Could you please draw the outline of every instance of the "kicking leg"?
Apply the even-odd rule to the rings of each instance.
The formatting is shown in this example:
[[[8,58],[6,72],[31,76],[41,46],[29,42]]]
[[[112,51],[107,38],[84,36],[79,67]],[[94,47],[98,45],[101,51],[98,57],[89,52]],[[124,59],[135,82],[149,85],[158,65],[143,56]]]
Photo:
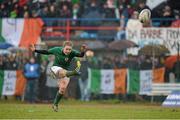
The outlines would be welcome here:
[[[66,74],[67,78],[68,77],[76,75],[80,75],[80,69],[81,65],[80,61],[77,61],[77,68],[76,66],[75,70],[71,71],[67,71]]]
[[[64,75],[65,73],[65,76],[69,77],[77,75],[80,75],[80,69],[81,65],[80,61],[77,61],[77,68],[76,66],[75,70],[71,71],[65,71]]]
[[[60,79],[65,77],[69,77],[77,75],[80,75],[80,71],[79,73],[80,69],[81,64],[80,64],[78,65],[77,65],[76,69],[72,71],[68,71],[60,67],[55,66],[51,67],[51,71],[52,71],[54,77],[56,78],[60,78]]]
[[[58,75],[60,78],[69,77],[77,75],[80,75],[79,68],[76,68],[76,69],[72,71],[68,71],[64,69],[62,69],[58,71]]]

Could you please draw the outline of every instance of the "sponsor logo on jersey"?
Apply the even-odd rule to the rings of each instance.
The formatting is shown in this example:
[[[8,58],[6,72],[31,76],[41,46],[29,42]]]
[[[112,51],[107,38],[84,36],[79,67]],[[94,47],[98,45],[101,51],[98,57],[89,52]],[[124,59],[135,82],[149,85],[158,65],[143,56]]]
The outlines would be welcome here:
[[[65,58],[66,63],[69,59],[67,58]]]

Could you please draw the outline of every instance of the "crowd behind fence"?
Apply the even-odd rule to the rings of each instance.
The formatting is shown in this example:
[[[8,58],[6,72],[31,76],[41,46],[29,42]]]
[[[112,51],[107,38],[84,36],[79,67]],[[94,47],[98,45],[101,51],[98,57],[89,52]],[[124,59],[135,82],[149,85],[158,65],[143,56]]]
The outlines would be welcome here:
[[[148,70],[153,69],[153,63],[154,65],[154,69],[160,68],[164,67],[165,69],[164,80],[164,82],[169,83],[175,83],[179,82],[177,79],[176,64],[174,64],[173,68],[169,69],[170,68],[165,68],[164,62],[166,57],[160,56],[162,57],[155,58],[147,56],[134,56],[128,55],[130,56],[112,55],[101,55],[97,56],[84,58],[80,61],[82,61],[82,67],[81,69],[82,73],[80,77],[73,77],[70,84],[69,88],[66,93],[66,97],[69,97],[78,98],[82,100],[103,99],[107,99],[116,98],[120,95],[120,96],[124,96],[125,94],[114,95],[112,94],[94,94],[88,93],[87,88],[87,83],[89,79],[88,68],[102,70],[100,69],[109,70],[118,69],[122,69],[127,68],[125,69],[140,70]],[[39,76],[36,82],[36,100],[40,102],[50,102],[54,96],[54,94],[57,89],[57,85],[55,80],[52,80],[52,78],[49,74],[49,67],[52,66],[52,62],[53,58],[52,56],[47,59],[47,57],[37,56],[36,61],[39,66]],[[10,56],[10,61],[5,61],[9,58],[6,55],[4,56],[1,55],[0,60],[1,66],[3,65],[4,69],[1,68],[1,72],[4,71],[13,71],[22,70],[22,75],[25,76],[24,69],[26,64],[30,62],[30,57],[26,58],[22,58],[24,62],[25,63],[21,62],[17,61],[17,60],[21,59],[20,56],[13,60]],[[26,93],[25,91],[25,96],[20,95],[16,95],[17,100],[18,99],[22,97],[24,98],[22,99],[28,100],[29,99],[25,97],[27,96],[31,96],[31,93]],[[131,98],[128,94],[127,100],[131,100],[135,97]],[[73,62],[71,68],[73,68],[74,67]],[[7,99],[8,98],[5,94],[5,98]],[[41,61],[37,61],[40,59],[41,57]],[[124,97],[122,98],[125,99]]]

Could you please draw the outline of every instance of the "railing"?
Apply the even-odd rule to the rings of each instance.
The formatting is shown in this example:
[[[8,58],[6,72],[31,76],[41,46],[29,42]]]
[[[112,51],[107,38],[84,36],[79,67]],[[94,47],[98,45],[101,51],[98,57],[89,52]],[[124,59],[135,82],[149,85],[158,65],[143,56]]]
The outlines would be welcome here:
[[[80,39],[86,39],[105,40],[112,40],[116,38],[117,32],[121,30],[120,26],[120,22],[122,19],[104,18],[104,19],[89,18],[75,19],[70,19],[52,18],[46,18],[42,20],[44,20],[45,24],[42,35],[43,40],[49,40],[53,39],[64,40],[64,39],[68,40],[73,39],[73,40]],[[160,27],[161,25],[161,23],[171,22],[175,20],[176,19],[168,18],[165,19],[161,18],[155,18],[153,19],[152,20],[152,26],[156,27]],[[128,19],[124,19],[125,24],[127,23]]]

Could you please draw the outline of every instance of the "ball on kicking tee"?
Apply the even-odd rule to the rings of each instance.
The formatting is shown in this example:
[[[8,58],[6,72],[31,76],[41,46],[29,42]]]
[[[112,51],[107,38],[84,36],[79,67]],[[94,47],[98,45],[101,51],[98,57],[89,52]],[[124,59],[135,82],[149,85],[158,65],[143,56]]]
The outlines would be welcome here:
[[[151,16],[151,11],[148,9],[144,9],[140,12],[139,17],[139,19],[141,23],[146,24],[148,24],[150,22]]]

